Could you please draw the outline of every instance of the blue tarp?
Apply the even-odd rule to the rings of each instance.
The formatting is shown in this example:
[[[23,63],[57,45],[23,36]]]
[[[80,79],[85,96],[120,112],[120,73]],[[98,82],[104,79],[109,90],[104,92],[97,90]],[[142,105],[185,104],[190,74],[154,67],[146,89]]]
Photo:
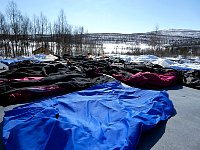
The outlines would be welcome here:
[[[7,65],[8,65],[18,62],[19,62],[23,60],[11,59],[4,59],[0,61],[1,62]]]
[[[5,59],[1,60],[0,61],[1,62],[9,66],[9,65],[14,64],[18,62],[23,62],[21,61],[29,60],[37,62],[41,62],[40,61],[34,58],[30,57],[25,58],[21,57],[18,58],[9,59]]]
[[[97,149],[105,150],[110,149],[135,149],[142,132],[150,129],[156,125],[159,121],[167,119],[173,115],[175,111],[172,102],[169,100],[168,95],[165,91],[142,90],[137,88],[127,87],[122,86],[118,81],[96,85],[88,89],[56,97],[44,99],[35,103],[31,103],[21,106],[19,106],[12,110],[5,112],[3,124],[3,136],[5,145],[8,150],[13,149],[27,150],[28,149],[67,149],[71,150],[76,149],[82,149],[86,150]]]
[[[192,70],[192,68],[188,67],[176,66],[170,66],[170,68],[177,70]]]
[[[45,54],[37,54],[33,56],[36,57],[38,59],[45,59],[47,55]]]

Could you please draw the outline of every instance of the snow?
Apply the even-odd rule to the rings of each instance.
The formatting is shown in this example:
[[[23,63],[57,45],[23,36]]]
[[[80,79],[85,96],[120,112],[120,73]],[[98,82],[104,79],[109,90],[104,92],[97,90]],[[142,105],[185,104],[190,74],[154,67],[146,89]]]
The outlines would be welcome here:
[[[117,57],[121,58],[126,61],[129,62],[133,62],[137,63],[144,62],[152,62],[150,63],[161,65],[163,67],[168,68],[172,68],[182,70],[189,70],[193,69],[200,70],[200,61],[199,57],[196,57],[192,59],[192,61],[189,59],[184,59],[180,57],[178,58],[166,57],[168,58],[160,58],[156,56],[152,55],[137,55],[139,56],[132,55],[128,55],[112,54],[108,54],[108,56],[113,57]]]
[[[181,70],[192,70],[190,69],[200,70],[200,64],[196,63],[185,63],[181,64],[177,63],[176,64],[170,65],[170,68]]]
[[[9,68],[9,67],[3,63],[0,62],[0,73],[5,71],[10,69]]]
[[[189,70],[193,69],[200,70],[200,61],[199,57],[196,57],[188,59],[184,59],[180,57],[178,58],[174,58],[170,57],[162,58],[152,55],[130,55],[112,54],[107,54],[107,56],[114,58],[120,58],[126,61],[127,62],[133,62],[138,63],[147,62],[151,62],[151,63],[160,65],[163,67],[168,68],[172,68],[182,70]],[[25,60],[32,60],[37,62],[44,61],[53,61],[57,59],[57,57],[53,55],[49,54],[50,55],[40,54],[36,54],[38,55],[28,56],[30,57],[25,56],[21,56],[14,59],[4,59],[0,60],[0,70],[6,70],[2,67],[6,68],[7,71],[10,64]]]
[[[153,64],[157,64],[162,66],[163,67],[170,67],[170,65],[174,65],[176,63],[172,61],[167,59],[159,58],[157,60],[152,62]]]
[[[53,61],[59,58],[51,54],[47,55],[43,54],[38,54],[33,57],[39,61]]]
[[[150,47],[149,45],[141,43],[137,44],[103,44],[105,54],[106,53],[123,53],[121,52],[126,53],[132,51],[136,48],[140,49],[141,50],[149,49]]]
[[[159,57],[152,55],[137,55],[139,56],[131,55],[127,55],[113,54],[108,54],[108,56],[114,57],[118,57],[123,59],[124,60],[131,62],[151,62],[156,61]]]

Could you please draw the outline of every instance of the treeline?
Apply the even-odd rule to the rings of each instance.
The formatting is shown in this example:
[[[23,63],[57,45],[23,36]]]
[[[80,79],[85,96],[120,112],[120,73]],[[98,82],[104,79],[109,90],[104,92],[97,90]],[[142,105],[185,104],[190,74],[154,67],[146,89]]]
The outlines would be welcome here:
[[[83,48],[83,34],[87,32],[84,29],[84,27],[80,26],[79,27],[70,25],[67,21],[66,16],[63,10],[61,10],[58,16],[56,21],[54,23],[50,22],[46,16],[42,13],[38,16],[34,15],[31,19],[26,15],[22,14],[22,13],[17,7],[16,2],[10,1],[5,13],[0,12],[0,55],[7,57],[14,57],[24,55],[30,55],[30,51],[32,51],[40,47],[45,47],[52,51],[52,53],[59,55],[66,53],[70,54],[75,53],[82,53],[86,48],[86,44]],[[88,41],[89,44],[87,46],[91,43]]]
[[[119,52],[122,54],[131,55],[155,55],[159,57],[176,57],[181,56],[185,58],[188,58],[196,56],[200,56],[200,46],[194,47],[174,47],[170,46],[168,47],[152,48],[142,49],[138,47],[139,48],[133,48],[129,51],[127,52],[123,51]],[[115,54],[116,52],[114,51],[111,53]]]

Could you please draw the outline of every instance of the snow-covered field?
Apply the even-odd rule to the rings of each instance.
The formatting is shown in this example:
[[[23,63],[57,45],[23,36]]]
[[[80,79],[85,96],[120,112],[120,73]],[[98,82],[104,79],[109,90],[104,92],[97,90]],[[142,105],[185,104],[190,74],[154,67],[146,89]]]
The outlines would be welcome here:
[[[137,44],[103,44],[105,54],[106,53],[112,53],[112,52],[116,53],[120,53],[124,52],[122,53],[132,52],[132,49],[139,48],[141,50],[149,49],[151,48],[150,46],[146,44],[139,43]]]

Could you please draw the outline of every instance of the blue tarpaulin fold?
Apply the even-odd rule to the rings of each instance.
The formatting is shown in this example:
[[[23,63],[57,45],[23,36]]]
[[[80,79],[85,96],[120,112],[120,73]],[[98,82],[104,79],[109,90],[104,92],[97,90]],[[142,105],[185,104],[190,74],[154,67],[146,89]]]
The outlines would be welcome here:
[[[40,101],[19,106],[5,113],[3,124],[3,136],[5,145],[7,149],[18,149],[22,150],[33,149],[67,149],[71,150],[76,149],[85,149],[83,150],[96,149],[135,149],[139,140],[141,133],[154,127],[160,120],[166,120],[173,115],[175,111],[172,102],[169,100],[167,92],[163,91],[143,90],[137,88],[125,87],[117,81],[96,85],[88,89],[56,97],[43,99]]]

